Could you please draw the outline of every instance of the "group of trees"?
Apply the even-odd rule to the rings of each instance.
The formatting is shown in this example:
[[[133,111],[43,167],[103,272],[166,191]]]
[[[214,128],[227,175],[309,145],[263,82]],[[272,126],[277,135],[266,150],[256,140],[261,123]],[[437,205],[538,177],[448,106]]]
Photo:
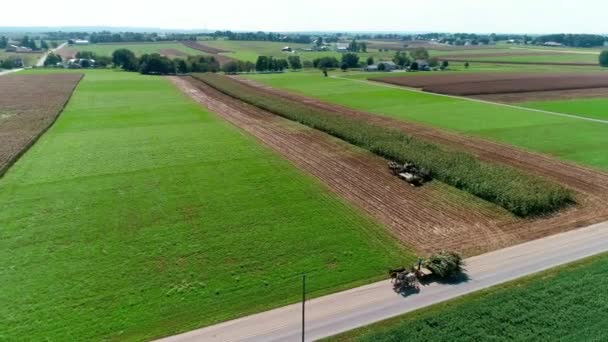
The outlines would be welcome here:
[[[48,49],[48,47],[47,43],[43,40],[42,39],[40,48],[36,43],[36,40],[26,35],[20,40],[20,41],[19,45],[25,47],[29,48],[35,51],[42,49]]]
[[[0,69],[9,69],[18,68],[23,66],[23,61],[21,58],[13,57],[15,56],[11,56],[3,60],[1,58],[0,61]]]
[[[190,56],[185,59],[179,58],[171,59],[156,53],[152,54],[144,54],[138,58],[133,52],[127,49],[117,49],[112,56],[112,62],[115,67],[119,67],[127,71],[136,71],[145,74],[167,74],[197,72],[216,72],[220,70],[220,63],[212,56]]]
[[[62,58],[60,55],[52,53],[49,53],[44,63],[44,66],[56,66],[57,64],[62,62]]]
[[[221,69],[222,71],[228,74],[234,74],[240,72],[250,72],[255,70],[255,64],[248,61],[234,60],[222,64]]]
[[[5,36],[0,36],[0,49],[3,49],[7,47],[9,41],[7,37]]]
[[[605,41],[606,41],[606,37],[600,35],[586,34],[553,34],[549,35],[538,36],[535,40],[535,42],[541,44],[547,42],[555,42],[560,43],[567,46],[576,47],[588,47],[603,46]]]
[[[352,52],[367,52],[367,44],[364,42],[358,43],[355,38],[349,43],[348,48],[348,50]]]
[[[259,56],[255,64],[255,70],[259,72],[263,72],[274,71],[274,72],[281,71],[289,67],[289,62],[285,59],[281,59],[270,56]]]
[[[213,38],[225,38],[229,40],[254,41],[269,41],[284,42],[308,44],[312,42],[313,38],[309,35],[305,34],[285,34],[269,32],[257,31],[259,32],[244,32],[222,31],[217,31],[209,36]]]

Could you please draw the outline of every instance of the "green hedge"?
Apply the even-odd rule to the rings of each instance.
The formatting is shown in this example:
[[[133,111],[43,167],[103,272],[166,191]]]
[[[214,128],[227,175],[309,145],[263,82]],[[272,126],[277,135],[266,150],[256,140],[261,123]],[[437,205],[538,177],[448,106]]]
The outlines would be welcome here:
[[[365,149],[385,158],[399,162],[412,162],[429,170],[433,178],[503,207],[518,216],[525,217],[546,214],[557,210],[573,202],[573,197],[570,191],[559,185],[511,167],[504,165],[485,162],[468,153],[449,149],[411,137],[400,131],[387,128],[362,120],[345,116],[332,112],[310,107],[303,103],[271,95],[264,91],[241,83],[228,77],[216,74],[193,74],[195,78],[226,94],[289,119],[322,131]]]

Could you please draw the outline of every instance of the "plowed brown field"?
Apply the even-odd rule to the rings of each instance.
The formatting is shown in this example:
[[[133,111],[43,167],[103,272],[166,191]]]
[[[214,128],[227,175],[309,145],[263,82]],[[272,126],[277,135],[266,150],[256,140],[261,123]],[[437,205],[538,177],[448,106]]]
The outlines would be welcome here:
[[[233,58],[220,54],[230,52],[232,51],[223,50],[208,46],[200,43],[196,41],[182,41],[181,43],[186,46],[196,50],[211,54],[217,59],[220,65],[225,65],[224,64],[234,60]]]
[[[515,150],[501,145],[485,142],[479,147],[479,141],[420,126],[411,126],[404,122],[355,111],[330,104],[250,83],[267,90],[270,95],[284,96],[335,111],[338,115],[354,115],[388,125],[400,127],[409,133],[430,139],[440,138],[439,142],[458,144],[463,148],[482,154],[487,159],[496,160],[544,174],[546,167],[554,173],[547,177],[559,180],[577,191],[578,205],[565,210],[552,217],[529,220],[520,219],[495,206],[436,181],[419,188],[413,188],[391,175],[386,166],[385,160],[323,133],[298,124],[232,98],[194,79],[172,77],[173,82],[186,93],[218,115],[249,133],[306,172],[316,177],[332,191],[360,208],[386,226],[392,234],[404,243],[423,253],[445,249],[457,250],[469,255],[499,248],[595,222],[608,218],[608,209],[601,203],[608,198],[608,175],[558,162],[546,157]],[[577,172],[575,177],[568,172]],[[494,150],[503,151],[497,155]],[[568,168],[563,173],[561,167]]]
[[[580,73],[576,74],[570,73],[557,73],[553,74],[541,73],[514,74],[508,73],[479,73],[475,74],[444,74],[438,75],[434,74],[393,77],[370,78],[370,80],[380,82],[402,86],[420,88],[425,91],[443,94],[462,96],[497,94],[507,94],[552,91],[575,90],[592,89],[608,87],[608,73]]]
[[[506,103],[516,103],[530,101],[555,100],[580,99],[585,98],[603,98],[608,97],[608,88],[593,88],[591,89],[578,89],[566,90],[546,91],[515,93],[487,94],[483,95],[474,95],[470,97],[482,100]]]
[[[0,77],[0,176],[4,174],[10,165],[34,143],[37,139],[55,120],[67,102],[75,87],[82,77],[82,74],[53,74],[51,75],[7,75]]]
[[[187,56],[188,54],[182,51],[175,49],[171,49],[173,48],[169,49],[161,49],[160,52],[161,55],[171,57],[180,57]]]

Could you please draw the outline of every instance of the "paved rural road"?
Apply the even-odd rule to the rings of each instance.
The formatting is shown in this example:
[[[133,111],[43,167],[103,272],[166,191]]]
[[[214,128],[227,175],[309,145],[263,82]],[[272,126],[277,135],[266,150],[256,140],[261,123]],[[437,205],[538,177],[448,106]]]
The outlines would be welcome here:
[[[435,283],[422,287],[419,293],[404,297],[394,292],[391,283],[387,280],[311,300],[306,303],[306,340],[313,340],[333,335],[469,293],[556,266],[608,251],[608,222],[602,223],[536,240],[466,259],[469,280],[456,284],[443,284]],[[163,342],[201,341],[301,341],[301,304],[295,304],[162,339]]]
[[[67,45],[67,42],[65,42],[53,49],[49,50],[40,57],[36,64],[37,67],[41,67],[45,65],[44,64],[49,53],[54,52],[62,48]]]

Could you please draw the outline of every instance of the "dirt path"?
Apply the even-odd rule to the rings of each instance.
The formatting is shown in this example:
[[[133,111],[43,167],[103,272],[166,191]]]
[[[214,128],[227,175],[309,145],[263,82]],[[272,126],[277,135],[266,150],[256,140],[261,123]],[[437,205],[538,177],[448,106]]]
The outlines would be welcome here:
[[[579,194],[579,201],[586,204],[565,210],[559,215],[544,219],[530,220],[517,219],[500,209],[435,181],[420,188],[413,188],[391,175],[386,166],[386,161],[369,153],[356,149],[352,146],[319,131],[313,130],[247,104],[221,93],[199,81],[189,78],[171,77],[172,81],[181,89],[216,114],[252,135],[301,169],[316,177],[333,192],[360,208],[386,226],[396,238],[422,253],[444,249],[452,249],[471,255],[493,250],[542,236],[600,221],[600,216],[608,217],[608,209],[598,214],[597,199],[592,191]]]

